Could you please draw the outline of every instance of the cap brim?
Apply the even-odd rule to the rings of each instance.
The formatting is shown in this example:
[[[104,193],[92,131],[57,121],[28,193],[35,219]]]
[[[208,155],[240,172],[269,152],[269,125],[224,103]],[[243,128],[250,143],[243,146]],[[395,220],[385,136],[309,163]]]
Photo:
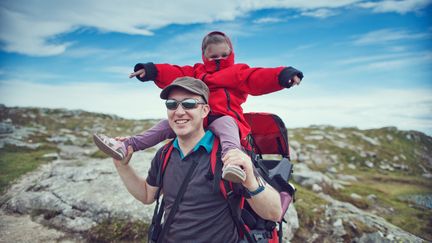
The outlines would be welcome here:
[[[163,89],[160,94],[160,98],[165,100],[168,99],[169,94],[173,88],[181,88],[186,90],[197,95],[202,96],[202,97],[207,104],[208,102],[204,96],[198,91],[186,86],[187,87],[177,84],[171,84]]]

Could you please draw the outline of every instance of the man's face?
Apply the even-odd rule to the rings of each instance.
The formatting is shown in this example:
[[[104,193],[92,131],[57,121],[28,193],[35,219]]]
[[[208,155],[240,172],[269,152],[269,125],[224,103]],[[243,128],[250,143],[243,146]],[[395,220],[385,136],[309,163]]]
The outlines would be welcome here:
[[[180,103],[176,110],[171,110],[167,109],[168,120],[170,126],[178,137],[181,138],[193,137],[195,135],[199,134],[199,132],[203,131],[203,119],[208,115],[209,111],[209,106],[206,104],[198,104],[195,108],[189,109],[185,109]],[[177,101],[181,101],[192,98],[199,101],[199,103],[204,103],[202,97],[181,88],[174,88],[169,94],[168,99],[172,99]]]

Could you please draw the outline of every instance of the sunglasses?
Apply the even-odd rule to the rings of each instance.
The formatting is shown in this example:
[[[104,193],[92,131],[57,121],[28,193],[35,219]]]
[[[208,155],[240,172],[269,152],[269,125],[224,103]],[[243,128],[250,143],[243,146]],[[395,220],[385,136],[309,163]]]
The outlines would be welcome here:
[[[181,101],[178,101],[174,99],[167,99],[165,103],[166,106],[168,110],[177,110],[177,109],[180,103],[182,105],[183,109],[187,110],[191,109],[195,109],[200,104],[207,104],[204,102],[202,102],[192,98],[188,98]]]

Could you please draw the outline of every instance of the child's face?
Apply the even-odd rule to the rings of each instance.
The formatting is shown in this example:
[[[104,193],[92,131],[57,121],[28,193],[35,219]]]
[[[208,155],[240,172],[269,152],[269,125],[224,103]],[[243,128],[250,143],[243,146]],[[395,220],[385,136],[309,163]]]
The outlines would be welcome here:
[[[205,57],[209,60],[211,61],[212,60],[224,59],[228,57],[231,51],[227,43],[219,43],[215,44],[209,44],[206,49],[205,52]]]

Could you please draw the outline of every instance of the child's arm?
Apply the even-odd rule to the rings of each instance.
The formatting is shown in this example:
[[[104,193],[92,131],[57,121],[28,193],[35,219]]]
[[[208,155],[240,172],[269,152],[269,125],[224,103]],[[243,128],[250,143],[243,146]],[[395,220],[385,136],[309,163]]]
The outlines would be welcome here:
[[[300,83],[303,76],[302,72],[292,67],[263,68],[250,68],[246,65],[243,65],[240,70],[237,70],[238,76],[237,76],[241,84],[238,88],[252,95],[261,95],[271,93],[280,90],[284,88],[289,88]]]
[[[139,71],[132,72],[129,76],[129,78],[131,78],[135,77],[143,79],[144,78],[146,73],[144,68],[142,69],[137,70]]]
[[[134,72],[129,75],[130,79],[131,78],[135,77],[141,81],[145,82],[146,81],[153,80],[158,87],[163,88],[172,83],[176,78],[185,76],[189,76],[193,77],[194,73],[194,68],[191,66],[182,66],[167,64],[155,64],[150,62],[148,63],[140,63],[136,64],[134,68]]]

